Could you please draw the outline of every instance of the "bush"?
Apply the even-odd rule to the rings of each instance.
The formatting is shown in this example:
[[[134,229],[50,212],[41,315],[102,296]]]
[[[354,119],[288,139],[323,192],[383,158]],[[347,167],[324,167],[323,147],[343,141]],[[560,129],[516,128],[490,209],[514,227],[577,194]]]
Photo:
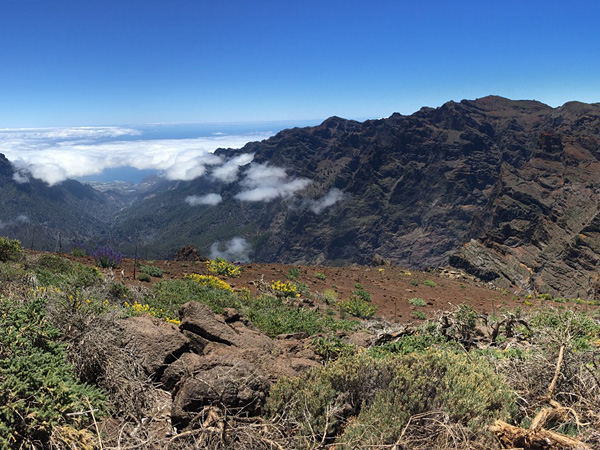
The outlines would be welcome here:
[[[356,289],[352,291],[352,295],[360,298],[366,301],[366,302],[370,302],[371,300],[371,295],[369,292],[362,288],[363,287],[359,284],[358,283]]]
[[[293,267],[291,268],[290,268],[286,276],[289,280],[296,280],[300,275],[300,271],[298,268],[294,267]]]
[[[93,408],[103,410],[103,400],[101,395],[95,388],[79,383],[72,368],[65,360],[65,346],[60,343],[58,330],[47,320],[44,302],[40,298],[29,303],[17,306],[7,301],[0,301],[0,448],[38,448],[39,442],[47,443],[54,428],[63,425],[68,425],[79,429],[92,423],[89,414],[70,414],[90,410],[90,403]]]
[[[186,276],[185,279],[188,279],[200,285],[215,289],[226,291],[233,292],[233,288],[227,283],[214,276],[208,275],[191,274]]]
[[[419,320],[426,320],[427,318],[426,314],[424,312],[420,311],[413,311],[412,314],[413,317]]]
[[[340,303],[340,307],[341,311],[349,314],[355,317],[365,319],[369,319],[373,317],[377,308],[369,302],[362,298],[356,296],[352,296],[349,300]]]
[[[309,335],[329,331],[334,331],[340,329],[352,329],[355,325],[354,323],[322,316],[318,311],[300,308],[290,308],[284,304],[282,298],[275,297],[266,295],[258,298],[249,298],[245,300],[241,309],[244,315],[250,319],[260,330],[272,337],[274,337],[280,334],[304,332]]]
[[[144,282],[151,282],[151,276],[145,273],[140,273],[138,276],[138,280]]]
[[[426,303],[424,299],[414,297],[416,298],[413,298],[409,299],[409,303],[414,306],[426,306]]]
[[[100,247],[94,252],[92,254],[97,266],[104,268],[118,268],[122,261],[122,254],[119,252],[115,252],[109,245],[104,247]]]
[[[6,237],[0,237],[0,262],[14,261],[18,261],[22,258],[23,254],[23,249],[19,240],[15,239],[10,239]]]
[[[314,369],[296,378],[284,378],[277,382],[271,390],[265,408],[269,416],[280,417],[289,434],[296,434],[298,447],[303,447],[303,439],[338,443],[337,448],[388,448],[397,443],[410,417],[427,412],[442,411],[450,421],[480,431],[494,419],[509,419],[515,411],[515,396],[503,378],[495,373],[492,368],[484,359],[450,351],[431,350],[424,353],[413,353],[406,355],[392,355],[382,358],[374,358],[365,353],[341,358],[321,368]]]
[[[323,273],[317,272],[316,274],[315,272],[315,277],[320,280],[323,281],[326,279],[326,275]]]
[[[38,258],[27,263],[27,268],[34,271],[40,284],[44,286],[50,286],[61,287],[70,291],[99,285],[103,281],[103,277],[99,270],[95,267],[91,267],[76,263],[58,255],[44,254]]]
[[[229,277],[236,278],[241,276],[241,268],[234,264],[228,262],[222,258],[215,258],[214,260],[210,260],[206,262],[208,271],[214,274]]]
[[[148,275],[152,277],[161,278],[162,278],[163,274],[163,270],[157,267],[151,266],[141,265],[140,270],[143,273]]]
[[[356,348],[354,345],[345,343],[337,336],[329,337],[331,336],[321,336],[314,339],[311,343],[311,345],[315,353],[323,358],[327,362],[335,360],[343,356],[348,356],[356,352]]]
[[[86,253],[84,249],[75,247],[70,252],[72,256],[79,257],[83,257],[87,254]]]
[[[434,281],[430,280],[424,280],[423,283],[425,286],[432,287],[436,287],[436,283]]]
[[[278,297],[289,298],[293,298],[300,297],[300,293],[299,293],[296,285],[289,282],[277,281],[272,282],[270,286],[271,292]]]
[[[172,317],[177,317],[180,306],[189,301],[197,301],[207,305],[216,313],[221,313],[224,308],[241,308],[241,302],[237,295],[230,291],[221,289],[217,289],[197,282],[192,279],[188,278],[183,280],[162,280],[154,285],[150,293],[145,299],[146,302],[156,309],[162,309]]]

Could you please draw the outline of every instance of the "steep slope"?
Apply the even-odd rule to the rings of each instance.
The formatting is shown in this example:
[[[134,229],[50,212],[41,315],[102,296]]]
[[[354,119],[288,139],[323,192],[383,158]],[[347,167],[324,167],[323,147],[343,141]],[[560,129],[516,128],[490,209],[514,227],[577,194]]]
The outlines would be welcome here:
[[[515,282],[521,286],[565,296],[596,298],[600,292],[600,285],[596,267],[600,258],[600,221],[599,212],[600,190],[600,106],[571,102],[555,110],[546,118],[529,159],[519,166],[504,165],[490,201],[474,220],[470,237],[474,238],[452,259],[452,263],[500,283]]]
[[[116,205],[99,192],[74,180],[68,180],[53,187],[35,179],[15,181],[13,168],[4,155],[0,153],[0,233],[19,239],[28,247],[33,241],[36,249],[54,250],[59,242],[59,232],[61,240],[60,244],[66,247],[69,243],[76,242],[95,235],[106,236],[111,217],[115,213]]]

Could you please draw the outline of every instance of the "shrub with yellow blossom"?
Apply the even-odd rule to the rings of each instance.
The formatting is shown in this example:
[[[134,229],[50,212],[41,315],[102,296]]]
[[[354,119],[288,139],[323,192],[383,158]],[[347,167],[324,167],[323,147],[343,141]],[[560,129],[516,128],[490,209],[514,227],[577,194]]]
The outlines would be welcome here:
[[[229,262],[223,258],[218,257],[213,260],[206,261],[208,271],[214,274],[219,275],[236,278],[241,276],[241,268],[234,264]]]
[[[136,299],[132,305],[127,302],[124,303],[124,307],[130,311],[133,316],[139,316],[146,315],[162,319],[169,323],[180,325],[180,320],[168,317],[167,312],[162,309],[158,309],[151,306],[148,304],[139,303]]]
[[[232,286],[216,277],[211,275],[190,274],[185,276],[185,278],[190,280],[201,285],[220,290],[233,292]]]
[[[300,293],[299,293],[296,285],[292,283],[276,280],[271,283],[270,288],[271,292],[278,297],[284,297],[288,298],[292,297],[295,298],[300,297]]]

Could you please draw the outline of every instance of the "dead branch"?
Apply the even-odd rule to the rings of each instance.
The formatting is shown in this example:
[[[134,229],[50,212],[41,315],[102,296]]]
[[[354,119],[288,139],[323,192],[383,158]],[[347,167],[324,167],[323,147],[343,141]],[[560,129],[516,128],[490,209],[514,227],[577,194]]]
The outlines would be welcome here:
[[[501,443],[507,448],[521,448],[525,450],[592,450],[592,448],[580,441],[571,437],[555,432],[543,429],[532,429],[526,430],[520,427],[514,426],[500,420],[497,420],[489,429],[496,434]]]

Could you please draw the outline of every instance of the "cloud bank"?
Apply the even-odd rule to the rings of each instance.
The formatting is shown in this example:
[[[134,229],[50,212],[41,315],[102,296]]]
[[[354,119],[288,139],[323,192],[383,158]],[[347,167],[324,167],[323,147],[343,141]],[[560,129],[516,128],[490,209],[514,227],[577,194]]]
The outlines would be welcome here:
[[[210,255],[211,259],[218,257],[224,258],[230,261],[249,262],[250,260],[251,246],[244,238],[238,237],[234,237],[233,239],[223,242],[218,241],[213,243],[210,248]]]
[[[227,182],[235,180],[240,166],[252,161],[253,155],[249,154],[226,159],[212,153],[218,148],[240,148],[248,142],[268,138],[272,133],[258,133],[239,135],[220,135],[187,139],[168,139],[148,140],[138,139],[142,132],[130,128],[108,127],[77,128],[0,129],[0,151],[10,160],[17,171],[16,181],[27,182],[27,173],[52,185],[59,183],[69,178],[77,178],[99,174],[106,169],[122,167],[131,167],[141,170],[157,170],[169,180],[191,180],[206,174],[208,168],[213,168],[215,178]],[[136,137],[135,140],[117,140],[125,137]]]
[[[189,196],[185,198],[185,202],[191,206],[208,205],[215,205],[219,204],[222,200],[222,195],[214,193],[204,195],[200,196]]]
[[[255,164],[254,162],[246,172],[244,177],[241,182],[243,190],[234,197],[243,201],[269,201],[278,198],[288,198],[292,196],[297,192],[307,187],[312,181],[305,178],[296,178],[288,176],[285,169],[267,164]]]

